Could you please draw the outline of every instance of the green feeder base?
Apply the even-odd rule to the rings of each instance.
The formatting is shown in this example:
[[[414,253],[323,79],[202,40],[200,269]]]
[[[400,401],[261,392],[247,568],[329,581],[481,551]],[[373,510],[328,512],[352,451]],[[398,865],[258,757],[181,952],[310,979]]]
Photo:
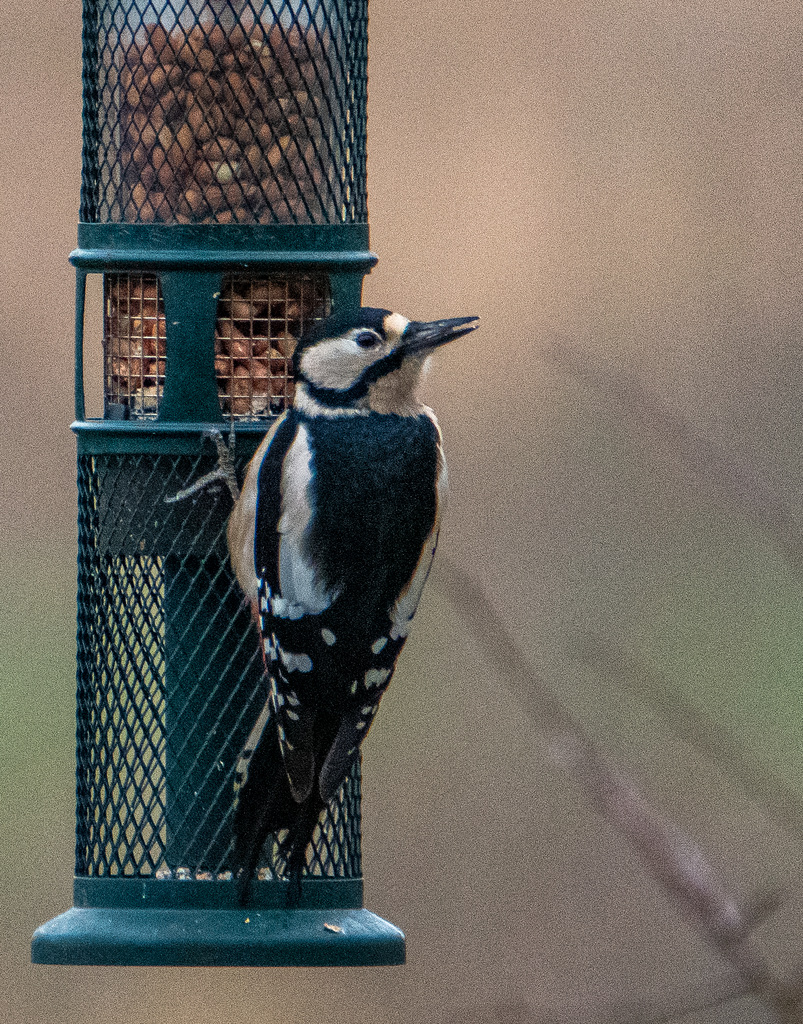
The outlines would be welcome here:
[[[399,929],[366,909],[295,910],[256,910],[73,908],[36,929],[32,942],[32,962],[38,964],[160,966],[366,966],[399,965],[405,963],[405,937]]]
[[[31,955],[35,964],[147,966],[372,966],[399,965],[405,962],[405,936],[399,929],[361,906],[361,880],[305,880],[300,908],[286,909],[287,883],[254,883],[254,905],[242,909],[236,906],[234,884],[186,881],[170,882],[76,878],[74,908],[40,926],[33,935]]]

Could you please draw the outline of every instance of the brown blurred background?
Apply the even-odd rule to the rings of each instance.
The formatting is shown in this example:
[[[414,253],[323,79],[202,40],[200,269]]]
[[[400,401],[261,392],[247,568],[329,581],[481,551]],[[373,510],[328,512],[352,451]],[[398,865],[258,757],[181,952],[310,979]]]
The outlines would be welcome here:
[[[667,815],[691,833],[740,899],[778,886],[787,900],[756,937],[781,974],[803,961],[801,854],[803,786],[800,418],[803,16],[798,4],[570,2],[370,0],[369,200],[372,244],[381,261],[367,282],[365,300],[421,319],[477,313],[483,329],[439,357],[426,388],[448,442],[453,492],[443,553],[478,576],[551,689]],[[34,927],[71,904],[75,546],[74,442],[72,436],[73,249],[80,192],[80,5],[33,0],[0,10],[0,159],[3,541],[2,1001],[8,1022],[301,1022],[521,1024],[651,1019],[691,990],[702,1001],[730,978],[728,969],[545,749],[534,718],[492,669],[435,578],[366,749],[364,815],[365,904],[406,930],[409,964],[395,969],[272,970],[32,968],[28,943]],[[743,1000],[683,1017],[694,1024],[770,1021],[757,1001]]]

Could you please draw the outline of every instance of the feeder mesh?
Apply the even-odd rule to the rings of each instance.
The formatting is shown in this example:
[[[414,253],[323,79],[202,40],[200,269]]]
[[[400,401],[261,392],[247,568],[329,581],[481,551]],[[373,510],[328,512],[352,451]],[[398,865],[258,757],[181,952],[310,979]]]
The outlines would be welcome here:
[[[84,0],[83,43],[84,141],[80,220],[87,222],[234,224],[329,224],[367,221],[366,170],[367,0],[206,0]]]
[[[230,502],[227,491],[206,492],[171,506],[163,501],[214,467],[212,457],[133,455],[79,456],[77,783],[76,875],[90,876],[218,877],[229,869],[234,768],[237,756],[267,696],[258,635],[227,562],[225,528]],[[358,764],[321,818],[308,854],[308,875],[345,878],[360,876],[360,776]],[[282,873],[284,867],[273,836],[263,849],[262,878]]]

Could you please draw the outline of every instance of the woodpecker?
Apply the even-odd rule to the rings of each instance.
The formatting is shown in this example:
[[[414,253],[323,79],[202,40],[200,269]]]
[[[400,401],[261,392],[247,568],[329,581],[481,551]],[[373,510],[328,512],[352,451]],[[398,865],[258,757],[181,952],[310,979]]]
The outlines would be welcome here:
[[[358,308],[327,318],[299,342],[294,354],[295,402],[272,426],[250,463],[226,530],[232,566],[260,624],[269,694],[236,765],[233,864],[241,904],[246,902],[263,846],[269,834],[282,833],[281,849],[288,874],[299,890],[307,849],[322,810],[336,795],[359,753],[406,639],[434,556],[447,489],[447,470],[436,416],[416,398],[416,387],[432,350],[475,329],[476,316],[417,323],[384,309]]]

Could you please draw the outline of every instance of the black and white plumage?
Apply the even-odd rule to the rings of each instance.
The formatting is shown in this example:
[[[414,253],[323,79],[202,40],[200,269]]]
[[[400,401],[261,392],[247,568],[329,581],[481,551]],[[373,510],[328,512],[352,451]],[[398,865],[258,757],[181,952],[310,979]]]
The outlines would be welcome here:
[[[271,429],[249,465],[243,489],[229,520],[228,543],[236,576],[259,617],[270,689],[268,700],[252,730],[237,766],[233,865],[244,903],[266,837],[288,829],[283,845],[290,877],[301,878],[307,847],[322,809],[336,794],[358,754],[408,634],[435,551],[448,480],[440,433],[434,413],[415,399],[415,388],[431,350],[475,328],[475,317],[425,323],[411,322],[386,310],[359,308],[329,319],[299,343],[295,356],[296,400]]]

